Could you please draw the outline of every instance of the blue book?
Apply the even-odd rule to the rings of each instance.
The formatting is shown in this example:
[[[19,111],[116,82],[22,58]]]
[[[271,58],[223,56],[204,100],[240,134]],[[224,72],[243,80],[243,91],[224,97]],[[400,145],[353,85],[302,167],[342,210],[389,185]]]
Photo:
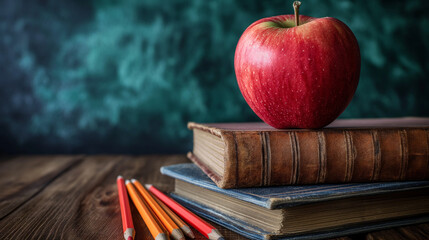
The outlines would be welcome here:
[[[172,195],[176,200],[192,211],[210,220],[251,239],[288,239],[323,238],[339,236],[429,221],[429,181],[388,182],[378,183],[329,184],[319,185],[291,186],[284,186],[260,188],[226,189],[218,188],[195,164],[180,164],[160,168],[161,172],[176,179],[175,191]]]

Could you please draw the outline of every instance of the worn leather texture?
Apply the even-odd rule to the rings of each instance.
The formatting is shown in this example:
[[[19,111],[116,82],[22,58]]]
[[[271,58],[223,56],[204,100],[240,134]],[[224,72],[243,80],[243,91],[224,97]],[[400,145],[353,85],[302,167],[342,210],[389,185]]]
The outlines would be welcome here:
[[[205,124],[189,123],[188,128],[193,129],[200,129],[220,137],[225,141],[226,147],[224,158],[224,174],[217,179],[211,178],[222,188],[255,187],[265,186],[330,183],[367,182],[416,180],[429,180],[429,118],[397,118],[395,119],[361,119],[337,120],[327,127],[322,129],[275,129],[263,123],[241,123]],[[195,156],[190,153],[189,158],[201,167],[203,163]],[[210,168],[202,168],[206,173],[210,175]]]
[[[189,163],[166,166],[161,168],[161,173],[168,176],[229,196],[269,209],[278,209],[286,207],[323,201],[347,198],[353,196],[364,196],[422,188],[429,188],[429,181],[415,181],[393,182],[367,183],[328,184],[292,186],[278,186],[258,188],[222,189],[217,186],[201,169],[194,164]]]

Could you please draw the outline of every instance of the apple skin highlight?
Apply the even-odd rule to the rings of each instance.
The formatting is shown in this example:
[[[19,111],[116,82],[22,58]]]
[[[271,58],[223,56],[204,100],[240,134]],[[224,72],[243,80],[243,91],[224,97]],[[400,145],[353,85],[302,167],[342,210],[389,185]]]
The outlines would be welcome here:
[[[329,17],[321,18],[315,18],[299,15],[300,26],[294,26],[295,15],[282,15],[261,19],[250,25],[243,33],[237,45],[235,54],[234,65],[238,84],[243,97],[254,112],[266,123],[276,128],[320,128],[327,125],[337,118],[345,109],[352,99],[357,87],[359,79],[361,58],[358,43],[352,31],[343,23],[337,19]]]

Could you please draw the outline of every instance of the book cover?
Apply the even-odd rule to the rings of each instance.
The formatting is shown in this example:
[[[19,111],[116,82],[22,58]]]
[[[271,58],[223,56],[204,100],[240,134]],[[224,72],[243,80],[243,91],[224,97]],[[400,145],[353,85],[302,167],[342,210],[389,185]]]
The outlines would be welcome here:
[[[429,181],[416,181],[394,182],[372,183],[325,184],[317,185],[287,186],[281,186],[258,188],[224,189],[219,188],[205,173],[194,164],[190,163],[185,163],[161,167],[161,173],[168,176],[220,193],[263,207],[270,209],[278,209],[286,207],[330,200],[347,198],[357,196],[365,196],[393,192],[425,188],[429,188]]]
[[[264,123],[231,123],[207,124],[189,123],[188,128],[194,131],[194,143],[193,152],[187,155],[195,163],[221,188],[255,187],[281,185],[292,185],[326,183],[368,182],[421,180],[429,180],[429,118],[393,118],[391,119],[359,119],[337,120],[323,129],[275,129]]]

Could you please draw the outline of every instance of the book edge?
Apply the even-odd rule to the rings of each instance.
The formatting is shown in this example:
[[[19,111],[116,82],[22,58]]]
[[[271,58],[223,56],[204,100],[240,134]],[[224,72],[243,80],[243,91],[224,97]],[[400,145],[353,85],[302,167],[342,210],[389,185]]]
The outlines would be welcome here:
[[[383,130],[418,129],[429,129],[429,117],[400,117],[396,118],[371,118],[349,119],[337,119],[330,124],[322,128],[318,129],[302,129],[298,128],[288,129],[277,129],[270,126],[263,122],[252,122],[257,124],[265,125],[269,127],[269,129],[258,130],[254,130],[248,129],[249,130],[239,129],[227,129],[222,127],[222,125],[235,124],[239,124],[248,123],[250,122],[237,122],[205,123],[188,122],[187,126],[190,130],[194,129],[198,129],[212,133],[220,137],[223,132],[257,132],[280,131],[288,132],[299,131],[317,131],[324,130],[322,131],[355,130],[370,130],[379,129]],[[349,121],[356,121],[358,120],[362,120],[366,121],[371,120],[381,121],[383,120],[388,121],[396,120],[398,121],[403,120],[426,121],[428,122],[423,125],[409,126],[389,126],[391,125],[383,126],[341,126],[342,123]],[[340,126],[335,126],[335,122],[336,124],[340,123]]]
[[[189,200],[173,193],[169,195],[190,210],[200,216],[216,223],[243,236],[256,240],[267,239],[287,240],[314,239],[321,239],[337,237],[353,234],[375,231],[389,228],[422,223],[429,221],[429,216],[423,215],[412,216],[399,219],[387,220],[372,223],[370,222],[357,224],[350,226],[345,226],[341,229],[337,228],[325,230],[320,230],[301,234],[289,235],[274,235],[270,233],[225,214],[219,212],[215,210]]]
[[[315,196],[299,198],[295,197],[280,198],[270,197],[263,197],[258,195],[235,192],[234,189],[226,189],[218,188],[214,185],[208,185],[201,182],[196,182],[185,176],[179,174],[171,170],[167,167],[161,167],[161,173],[169,176],[198,186],[209,190],[218,192],[225,195],[225,191],[233,191],[228,195],[235,198],[269,209],[279,209],[299,205],[325,201],[342,199],[352,197],[376,195],[392,192],[404,191],[418,189],[429,188],[429,181],[415,181],[397,182],[397,184],[391,185],[392,184],[386,186],[384,183],[375,183],[379,186],[375,188],[370,188],[364,191],[352,193],[348,192],[347,193],[339,192],[330,196],[319,197]],[[193,163],[184,163],[182,164],[175,164],[187,168]],[[360,183],[356,183],[347,185],[351,186],[355,185]],[[367,184],[373,184],[372,182]],[[338,185],[337,183],[332,185]]]
[[[219,188],[223,188],[224,184],[224,182],[221,176],[220,176],[215,173],[200,161],[197,156],[195,156],[192,152],[188,152],[187,154],[187,158],[189,159],[203,171]]]
[[[210,126],[209,125],[204,123],[188,122],[187,127],[191,130],[198,129],[204,131],[222,138],[222,130],[219,128],[214,127]]]

